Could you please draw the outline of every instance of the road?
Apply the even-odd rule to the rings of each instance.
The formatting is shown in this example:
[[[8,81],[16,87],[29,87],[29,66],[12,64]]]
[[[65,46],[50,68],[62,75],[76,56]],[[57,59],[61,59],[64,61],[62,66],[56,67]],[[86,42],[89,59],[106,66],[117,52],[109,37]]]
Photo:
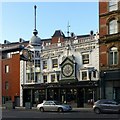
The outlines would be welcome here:
[[[2,113],[2,120],[120,120],[120,114],[96,114],[92,111],[76,111],[74,110],[70,112],[65,112],[61,113],[57,112],[41,112],[37,110],[18,110],[14,109],[12,110],[3,110]]]

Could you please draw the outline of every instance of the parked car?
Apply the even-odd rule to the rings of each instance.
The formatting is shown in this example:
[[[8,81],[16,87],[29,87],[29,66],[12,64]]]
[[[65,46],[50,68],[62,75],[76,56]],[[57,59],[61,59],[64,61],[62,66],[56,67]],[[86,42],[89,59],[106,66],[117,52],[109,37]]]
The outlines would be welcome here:
[[[43,103],[37,105],[37,109],[41,111],[41,112],[48,111],[56,111],[60,112],[67,111],[71,111],[72,109],[73,108],[69,105],[65,104],[61,104],[61,103],[57,101],[53,101],[49,100],[51,101],[43,101]]]
[[[93,108],[94,112],[98,114],[105,112],[120,112],[120,103],[119,105],[116,101],[112,100],[102,99],[103,100],[99,100],[94,103]]]

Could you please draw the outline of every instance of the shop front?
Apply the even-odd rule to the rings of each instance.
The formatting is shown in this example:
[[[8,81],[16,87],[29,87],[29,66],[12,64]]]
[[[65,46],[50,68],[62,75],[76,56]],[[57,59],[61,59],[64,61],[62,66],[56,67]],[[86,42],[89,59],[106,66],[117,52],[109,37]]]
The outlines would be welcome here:
[[[45,100],[55,100],[60,101],[60,102],[69,104],[73,107],[88,107],[93,104],[93,102],[97,100],[99,97],[99,95],[98,82],[96,82],[92,85],[86,84],[86,82],[82,83],[80,82],[75,83],[67,84],[53,83],[42,85],[39,84],[35,85],[24,85],[23,88],[23,105],[24,107],[26,102],[30,102],[32,106],[36,106],[38,103],[42,103],[44,99]]]

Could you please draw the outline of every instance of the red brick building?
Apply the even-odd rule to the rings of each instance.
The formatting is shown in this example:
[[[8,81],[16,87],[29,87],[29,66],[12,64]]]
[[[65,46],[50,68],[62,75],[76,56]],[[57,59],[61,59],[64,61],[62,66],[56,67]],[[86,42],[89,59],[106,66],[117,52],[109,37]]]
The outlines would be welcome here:
[[[2,46],[2,59],[1,63],[2,73],[2,103],[5,104],[5,102],[11,100],[9,101],[15,102],[15,105],[18,106],[19,106],[20,89],[20,51],[22,48],[21,44],[19,43],[13,43],[15,44],[10,43],[10,44],[7,43]]]
[[[101,93],[102,93],[101,97],[103,98],[114,99],[120,101],[120,2],[114,1],[115,2],[108,1],[110,2],[99,2],[99,22],[100,46],[100,61],[101,79],[102,89]]]

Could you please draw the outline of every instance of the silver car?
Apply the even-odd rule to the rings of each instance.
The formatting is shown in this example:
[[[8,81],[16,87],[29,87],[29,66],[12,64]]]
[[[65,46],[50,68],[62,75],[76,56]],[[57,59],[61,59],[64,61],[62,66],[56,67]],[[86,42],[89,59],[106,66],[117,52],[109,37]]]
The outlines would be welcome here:
[[[116,101],[112,100],[102,99],[103,100],[99,100],[94,103],[93,108],[94,112],[98,114],[102,113],[103,112],[120,112],[120,103],[119,105]]]
[[[60,102],[56,101],[43,101],[43,103],[37,105],[37,109],[41,111],[41,112],[48,111],[56,111],[60,112],[67,111],[71,111],[72,109],[73,108],[69,105],[65,104],[61,104]]]

